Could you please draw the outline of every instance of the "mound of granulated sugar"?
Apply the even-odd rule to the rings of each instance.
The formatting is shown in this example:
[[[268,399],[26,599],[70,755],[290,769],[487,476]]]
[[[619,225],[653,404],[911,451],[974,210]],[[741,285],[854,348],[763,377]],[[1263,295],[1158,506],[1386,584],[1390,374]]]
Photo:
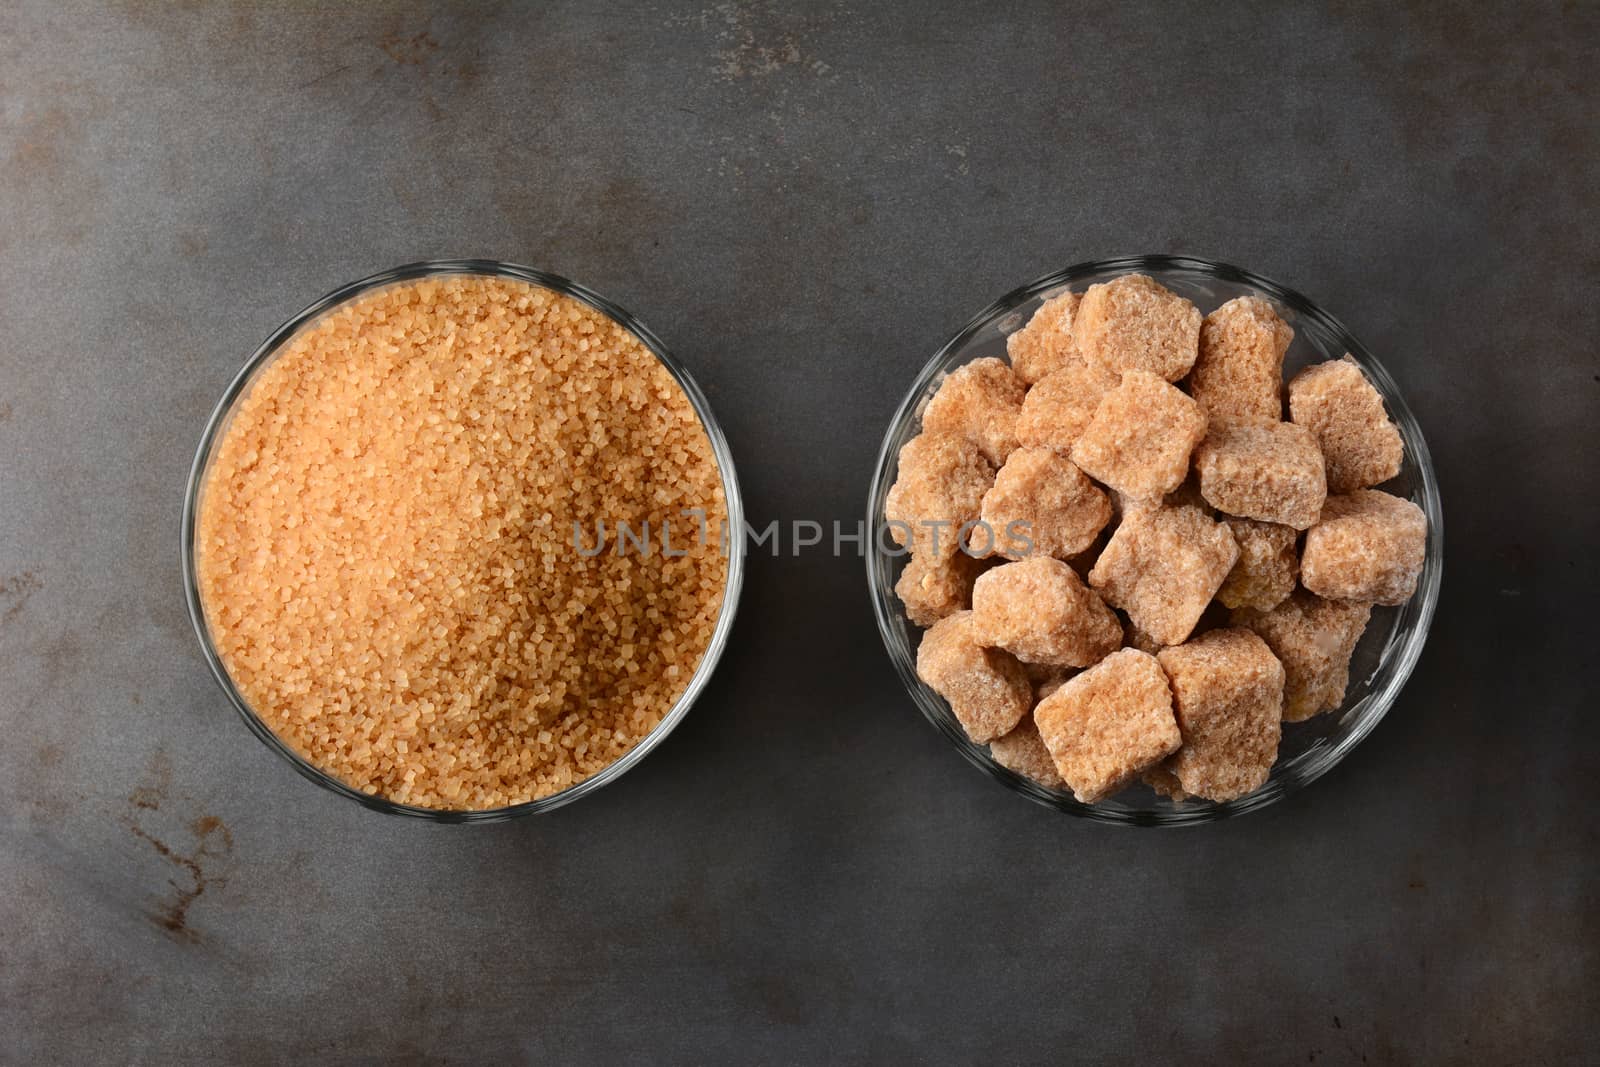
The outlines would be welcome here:
[[[685,392],[646,346],[609,317],[572,298],[518,280],[466,276],[407,283],[359,297],[301,331],[251,385],[219,442],[202,488],[197,537],[198,584],[213,640],[240,693],[265,723],[306,760],[362,792],[429,808],[482,810],[551,796],[614,763],[659,723],[682,694],[708,646],[725,592],[723,488],[710,441]],[[624,521],[635,534],[649,527],[648,551],[615,535]]]

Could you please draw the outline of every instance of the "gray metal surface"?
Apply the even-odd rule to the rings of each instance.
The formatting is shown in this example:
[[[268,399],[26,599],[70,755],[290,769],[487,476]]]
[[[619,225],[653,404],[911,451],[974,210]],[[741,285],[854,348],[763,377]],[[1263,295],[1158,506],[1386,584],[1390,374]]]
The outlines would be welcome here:
[[[1041,6],[1000,18],[966,5],[357,5],[67,4],[36,0],[0,10],[0,1052],[6,1062],[361,1060],[862,1061],[1528,1062],[1581,1057],[1600,1006],[1596,718],[1590,684],[1600,518],[1597,322],[1596,6]],[[665,337],[710,393],[739,461],[752,519],[856,519],[884,423],[922,360],[972,313],[1017,283],[1083,258],[1176,250],[1236,262],[1303,290],[1343,318],[1394,371],[1431,439],[1447,510],[1445,592],[1428,652],[1390,719],[1335,773],[1270,811],[1196,831],[1143,832],[1084,825],[1025,802],[973,771],[923,722],[893,676],[870,619],[861,561],[820,553],[751,560],[739,628],[705,699],[659,751],[617,785],[553,815],[476,829],[420,825],[371,814],[303,782],[247,733],[206,674],[181,605],[175,533],[186,466],[207,411],[245,355],[283,319],[336,285],[404,261],[440,256],[497,257],[566,273],[624,304]]]

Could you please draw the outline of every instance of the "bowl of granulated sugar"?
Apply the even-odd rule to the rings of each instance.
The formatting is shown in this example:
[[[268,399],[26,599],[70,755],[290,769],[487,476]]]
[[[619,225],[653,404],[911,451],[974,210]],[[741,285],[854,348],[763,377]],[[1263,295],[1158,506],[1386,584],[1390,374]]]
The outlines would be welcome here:
[[[731,454],[704,395],[658,339],[627,312],[580,285],[539,271],[488,260],[415,263],[345,286],[295,315],[254,353],[226,391],[206,427],[191,472],[183,518],[184,574],[189,611],[209,667],[252,732],[306,777],[370,808],[445,821],[488,821],[557,807],[601,787],[637,763],[684,717],[713,671],[731,629],[742,573],[743,516]]]

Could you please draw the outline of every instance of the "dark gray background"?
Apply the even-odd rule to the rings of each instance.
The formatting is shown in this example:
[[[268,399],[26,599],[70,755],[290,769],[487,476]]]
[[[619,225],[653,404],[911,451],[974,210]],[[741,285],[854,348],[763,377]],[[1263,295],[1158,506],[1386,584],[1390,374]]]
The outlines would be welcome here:
[[[1593,639],[1600,507],[1597,336],[1597,6],[1040,5],[1000,17],[961,5],[405,6],[352,9],[33,1],[0,12],[0,1059],[11,1060],[517,1059],[681,1062],[1178,1060],[1531,1062],[1582,1056],[1600,998]],[[918,366],[972,313],[1018,283],[1085,258],[1181,251],[1241,264],[1305,291],[1341,317],[1391,368],[1430,438],[1446,505],[1444,594],[1426,655],[1391,717],[1334,774],[1268,812],[1194,831],[1136,831],[1083,824],[1015,797],[965,764],[912,708],[878,643],[858,558],[752,558],[737,631],[720,670],[686,724],[622,782],[554,815],[478,828],[419,825],[366,812],[301,780],[246,732],[205,671],[181,604],[176,542],[182,484],[204,417],[247,353],[286,317],[336,285],[402,262],[437,256],[493,256],[561,272],[607,293],[658,330],[707,389],[736,453],[752,520],[857,518],[884,425]]]

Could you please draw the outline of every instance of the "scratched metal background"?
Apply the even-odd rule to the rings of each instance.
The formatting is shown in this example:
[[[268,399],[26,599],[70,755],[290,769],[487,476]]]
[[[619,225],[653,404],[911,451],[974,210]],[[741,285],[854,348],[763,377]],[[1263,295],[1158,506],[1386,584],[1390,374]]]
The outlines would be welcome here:
[[[966,4],[287,5],[29,0],[0,10],[0,1052],[5,1062],[422,1061],[1038,1062],[1060,1060],[1544,1062],[1585,1056],[1600,1010],[1600,790],[1593,659],[1600,487],[1597,5],[1041,5],[998,17]],[[418,257],[482,255],[529,263],[579,278],[632,309],[668,339],[711,394],[740,463],[753,519],[856,518],[884,422],[916,367],[968,315],[1015,284],[1082,258],[1181,250],[1243,264],[1318,297],[1387,360],[1431,437],[1448,512],[1445,592],[1428,654],[1394,714],[1338,772],[1273,811],[1194,832],[1136,832],[1083,825],[1020,800],[971,770],[920,720],[889,669],[871,622],[858,559],[754,558],[739,626],[722,669],[686,725],[625,781],[559,814],[484,828],[428,827],[366,813],[301,781],[245,732],[206,675],[180,604],[175,533],[185,470],[203,418],[244,355],[286,316],[339,283]]]

